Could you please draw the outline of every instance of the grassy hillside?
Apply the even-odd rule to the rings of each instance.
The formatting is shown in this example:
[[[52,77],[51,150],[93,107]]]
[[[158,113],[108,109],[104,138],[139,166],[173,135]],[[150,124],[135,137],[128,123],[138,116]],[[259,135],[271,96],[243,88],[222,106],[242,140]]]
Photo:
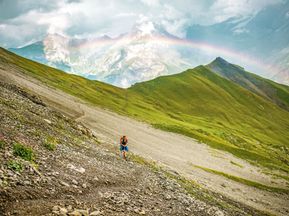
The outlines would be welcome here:
[[[0,67],[4,69],[10,66],[20,70],[21,72],[38,79],[47,84],[99,106],[109,109],[118,113],[130,116],[149,123],[159,128],[193,137],[215,148],[228,151],[237,156],[258,164],[268,167],[281,169],[287,172],[289,171],[289,160],[288,156],[289,144],[289,113],[270,101],[249,91],[242,87],[210,71],[207,67],[201,66],[176,75],[160,77],[150,81],[137,84],[128,89],[122,89],[96,81],[92,81],[75,75],[67,74],[63,72],[18,56],[1,48],[0,53]]]
[[[227,79],[232,81],[240,85],[248,90],[261,96],[267,99],[281,107],[289,111],[289,88],[288,86],[276,83],[268,79],[263,78],[255,74],[246,71],[241,67],[229,63],[222,58],[218,57],[213,62],[206,66],[212,71]]]
[[[256,160],[260,163],[267,166],[271,166],[272,160],[284,161],[284,168],[288,170],[288,155],[287,157],[289,134],[289,113],[274,104],[219,76],[209,70],[205,66],[200,66],[177,75],[162,77],[143,83],[138,84],[129,89],[129,91],[137,92],[143,95],[147,101],[155,105],[156,109],[166,114],[168,118],[164,120],[161,118],[150,119],[156,126],[167,130],[182,133],[207,143],[216,148],[228,151],[242,158]]]

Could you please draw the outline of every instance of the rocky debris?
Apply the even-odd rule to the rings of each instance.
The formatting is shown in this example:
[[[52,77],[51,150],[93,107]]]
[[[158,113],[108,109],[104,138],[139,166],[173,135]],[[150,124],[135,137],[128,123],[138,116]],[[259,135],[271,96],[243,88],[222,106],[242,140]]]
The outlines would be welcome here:
[[[4,215],[101,215],[109,216],[142,215],[174,215],[178,216],[191,215],[244,215],[248,214],[257,215],[253,210],[244,207],[240,208],[235,206],[231,209],[216,208],[215,203],[205,202],[191,195],[179,185],[176,179],[168,178],[164,172],[152,170],[148,167],[131,161],[127,162],[120,159],[117,152],[107,144],[100,144],[91,131],[82,125],[49,108],[37,97],[32,96],[24,90],[9,84],[0,82],[0,140],[2,144],[0,150],[0,212]],[[27,161],[13,153],[13,146],[15,142],[20,143],[32,149],[36,158],[32,161]],[[49,148],[53,143],[57,143],[57,149]],[[169,171],[174,175],[179,176],[177,172]],[[194,188],[198,192],[199,188]]]
[[[34,103],[38,105],[45,106],[47,105],[37,96],[33,94],[28,93],[28,91],[18,86],[5,83],[4,84],[2,81],[1,86],[11,91],[12,92],[14,92],[30,100]]]
[[[79,173],[84,173],[85,171],[86,170],[82,167],[78,167],[78,168],[71,164],[68,164],[67,167],[68,168],[75,171]]]
[[[86,135],[90,137],[94,136],[94,133],[88,128],[82,124],[78,124],[77,127],[78,130],[82,132],[82,134]]]
[[[82,216],[99,215],[100,213],[100,211],[94,211],[90,213],[88,209],[84,210],[85,209],[72,209],[72,207],[71,206],[65,207],[57,206],[53,206],[52,211],[55,215],[61,215],[78,216]]]

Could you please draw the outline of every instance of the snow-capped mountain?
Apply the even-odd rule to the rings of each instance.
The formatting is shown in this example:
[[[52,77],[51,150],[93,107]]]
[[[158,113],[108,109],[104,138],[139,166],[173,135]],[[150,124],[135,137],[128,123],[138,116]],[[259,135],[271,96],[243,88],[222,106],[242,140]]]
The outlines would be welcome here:
[[[106,82],[125,87],[129,86],[134,83],[151,79],[161,75],[176,73],[181,71],[191,66],[191,64],[184,60],[184,55],[183,57],[177,48],[161,42],[157,37],[163,36],[168,37],[171,36],[158,30],[152,22],[145,22],[141,23],[138,23],[129,34],[124,35],[105,51],[104,55],[99,58],[96,58],[95,65],[96,69],[89,72],[89,76],[95,76],[95,78]]]
[[[128,87],[134,83],[149,80],[161,75],[165,75],[180,72],[192,66],[178,47],[169,44],[161,40],[161,38],[175,38],[153,23],[147,20],[142,20],[137,22],[131,31],[116,38],[111,38],[107,36],[89,39],[73,39],[57,34],[47,35],[42,42],[37,42],[39,51],[44,53],[44,58],[38,59],[33,57],[32,59],[66,71],[84,76],[88,78],[103,81],[117,86]],[[30,51],[25,47],[11,50],[31,59]],[[28,46],[34,46],[33,44]]]
[[[43,40],[44,50],[45,55],[46,59],[51,65],[56,64],[70,65],[70,59],[69,42],[69,38],[56,34],[50,34]]]

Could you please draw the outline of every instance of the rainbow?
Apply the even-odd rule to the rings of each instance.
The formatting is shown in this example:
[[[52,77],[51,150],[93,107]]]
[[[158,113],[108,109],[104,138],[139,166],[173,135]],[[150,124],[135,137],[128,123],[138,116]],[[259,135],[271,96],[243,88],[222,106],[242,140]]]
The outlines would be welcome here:
[[[156,36],[148,35],[150,36],[145,36],[137,38],[137,43],[149,43],[147,42],[163,45],[181,46],[188,47],[195,49],[201,50],[205,52],[208,52],[215,55],[215,57],[219,56],[235,60],[239,63],[242,62],[262,70],[264,70],[259,72],[266,72],[270,71],[270,74],[277,74],[282,69],[275,65],[267,64],[260,60],[252,57],[243,53],[221,47],[207,43],[185,39],[176,38],[163,36]],[[90,48],[88,49],[99,47],[99,48],[113,45],[119,42],[126,43],[124,42],[130,43],[135,40],[138,36],[133,34],[123,37],[116,38],[110,39],[112,38],[105,38],[95,39],[88,41],[76,45],[71,49],[81,49]]]

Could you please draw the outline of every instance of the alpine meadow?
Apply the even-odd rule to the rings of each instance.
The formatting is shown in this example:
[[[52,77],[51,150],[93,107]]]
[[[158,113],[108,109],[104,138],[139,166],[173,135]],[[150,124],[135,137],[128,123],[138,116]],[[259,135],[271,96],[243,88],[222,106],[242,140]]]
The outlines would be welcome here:
[[[284,104],[284,108],[261,95],[255,94],[254,89],[250,91],[235,83],[220,76],[211,70],[210,66],[224,60],[218,58],[208,66],[199,66],[176,75],[159,77],[150,81],[138,83],[127,89],[120,88],[96,81],[89,80],[79,76],[67,74],[56,69],[27,60],[1,48],[1,62],[23,69],[23,73],[33,77],[52,87],[58,88],[68,93],[100,107],[147,122],[157,128],[186,135],[194,138],[217,149],[224,150],[258,165],[276,169],[280,169],[288,173],[289,119],[288,107],[289,99],[289,87],[265,79],[244,71],[245,76],[251,76],[262,85],[270,85],[269,92],[274,92],[276,100]],[[227,70],[226,65],[218,70]]]

